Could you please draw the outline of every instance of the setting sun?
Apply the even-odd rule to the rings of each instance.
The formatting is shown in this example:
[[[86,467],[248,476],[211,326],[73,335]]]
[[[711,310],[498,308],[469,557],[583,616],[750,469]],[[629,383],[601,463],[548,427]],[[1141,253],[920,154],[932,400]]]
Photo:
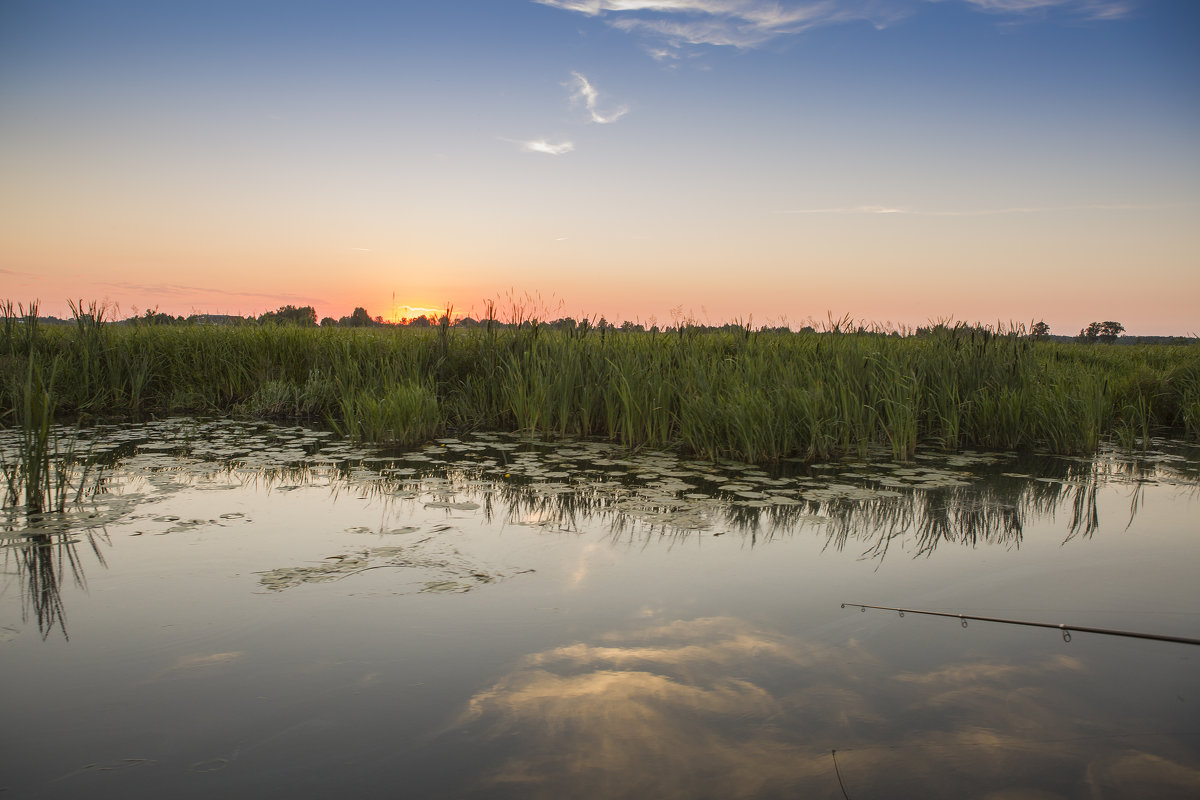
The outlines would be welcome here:
[[[441,308],[405,305],[397,305],[392,307],[391,315],[385,319],[390,322],[396,323],[424,316],[438,319],[446,313],[446,307]],[[452,320],[462,315],[452,311]]]

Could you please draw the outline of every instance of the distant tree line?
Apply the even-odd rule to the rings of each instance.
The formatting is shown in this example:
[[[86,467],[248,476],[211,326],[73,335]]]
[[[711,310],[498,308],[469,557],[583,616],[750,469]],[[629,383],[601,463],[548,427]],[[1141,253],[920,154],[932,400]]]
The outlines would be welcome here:
[[[764,333],[815,332],[871,334],[898,338],[942,334],[948,331],[964,337],[1007,335],[1027,336],[1035,340],[1092,344],[1189,344],[1197,341],[1196,337],[1172,336],[1127,336],[1123,325],[1116,321],[1093,321],[1074,336],[1054,335],[1046,321],[1008,327],[945,321],[912,328],[858,322],[848,317],[815,327],[809,324],[796,329],[786,325],[752,326],[749,321],[738,321],[715,325],[701,323],[691,319],[676,320],[675,324],[662,326],[631,321],[614,324],[602,317],[577,319],[567,316],[547,321],[531,318],[505,322],[494,318],[478,319],[468,316],[452,319],[446,314],[420,315],[390,323],[378,315],[372,316],[364,307],[356,307],[350,315],[335,318],[327,316],[319,320],[321,328],[431,328],[436,327],[509,329],[514,328],[546,329],[584,334],[593,331],[600,333],[690,333],[717,332]],[[155,308],[122,320],[104,317],[104,309],[73,308],[75,319],[62,319],[52,316],[38,316],[39,322],[46,324],[80,324],[90,320],[139,325],[291,325],[303,327],[318,327],[318,315],[314,307],[288,304],[256,316],[205,314],[172,316]]]

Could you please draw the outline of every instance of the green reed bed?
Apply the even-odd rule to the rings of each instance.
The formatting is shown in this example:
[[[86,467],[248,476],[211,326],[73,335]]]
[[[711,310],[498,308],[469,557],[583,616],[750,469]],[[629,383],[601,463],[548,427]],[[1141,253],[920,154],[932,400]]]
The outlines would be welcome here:
[[[1200,348],[1192,346],[1111,346],[1037,342],[1021,335],[945,326],[919,338],[836,332],[677,331],[668,333],[625,333],[611,330],[559,331],[530,323],[515,328],[325,329],[267,325],[236,326],[104,324],[93,311],[79,310],[74,326],[46,326],[9,312],[0,327],[0,391],[5,425],[16,424],[31,374],[55,374],[50,413],[82,419],[194,413],[318,422],[359,440],[412,444],[446,432],[473,429],[521,430],[537,436],[598,436],[628,447],[677,448],[691,454],[766,462],[783,458],[824,459],[863,454],[880,444],[899,458],[910,457],[919,443],[947,448],[1042,448],[1061,453],[1089,452],[1108,436],[1131,446],[1161,432],[1200,439]]]
[[[35,346],[39,338],[36,304],[27,313],[15,311],[11,303],[6,303],[0,310],[3,321],[0,331],[5,347],[0,359],[6,371],[4,385],[6,402],[0,420],[19,429],[21,434],[14,450],[0,451],[0,474],[4,478],[3,506],[20,506],[30,514],[64,510],[69,500],[78,501],[85,490],[89,467],[76,454],[74,437],[60,439],[55,420],[61,356],[53,353],[43,358]]]

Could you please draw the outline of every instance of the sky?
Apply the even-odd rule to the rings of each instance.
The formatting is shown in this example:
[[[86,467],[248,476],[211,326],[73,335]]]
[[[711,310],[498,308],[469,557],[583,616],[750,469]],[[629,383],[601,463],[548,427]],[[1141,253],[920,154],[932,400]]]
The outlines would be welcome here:
[[[121,317],[140,312],[257,314],[286,304],[314,306],[321,317],[349,315],[357,305],[388,319],[447,307],[479,317],[489,299],[504,313],[669,324],[684,320],[799,326],[834,318],[910,327],[937,321],[1050,324],[1053,333],[1073,334],[1092,321],[1119,320],[1132,335],[1200,335],[1200,4],[1191,0],[348,0],[0,0],[0,297],[66,317],[68,299],[108,302]]]

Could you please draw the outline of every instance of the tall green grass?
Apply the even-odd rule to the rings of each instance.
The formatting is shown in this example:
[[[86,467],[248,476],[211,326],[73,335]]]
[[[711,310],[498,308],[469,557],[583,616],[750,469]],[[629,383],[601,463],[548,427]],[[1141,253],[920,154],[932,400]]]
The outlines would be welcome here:
[[[36,303],[27,312],[15,310],[10,302],[0,307],[5,344],[9,348],[0,358],[7,368],[4,383],[7,402],[1,418],[21,431],[14,453],[0,453],[0,471],[4,486],[4,506],[21,506],[30,514],[64,510],[69,500],[77,501],[82,497],[88,473],[86,460],[77,458],[74,436],[61,440],[54,422],[58,403],[56,386],[60,381],[61,354],[52,352],[42,356]]]
[[[956,448],[1041,448],[1060,453],[1090,452],[1106,437],[1136,445],[1161,432],[1200,440],[1200,348],[1193,346],[1109,346],[1037,342],[1017,331],[1003,332],[939,325],[929,335],[905,337],[866,332],[756,332],[743,328],[635,333],[598,329],[552,330],[533,321],[513,328],[320,329],[280,326],[168,326],[104,323],[95,308],[77,308],[75,326],[41,325],[9,308],[0,323],[0,411],[5,425],[16,424],[30,374],[56,375],[48,413],[83,420],[188,413],[300,420],[328,424],[353,439],[413,444],[445,432],[479,429],[521,430],[535,436],[598,436],[628,447],[678,448],[691,454],[766,462],[782,458],[825,459],[865,454],[872,445],[886,445],[897,458],[910,457],[918,444]]]

